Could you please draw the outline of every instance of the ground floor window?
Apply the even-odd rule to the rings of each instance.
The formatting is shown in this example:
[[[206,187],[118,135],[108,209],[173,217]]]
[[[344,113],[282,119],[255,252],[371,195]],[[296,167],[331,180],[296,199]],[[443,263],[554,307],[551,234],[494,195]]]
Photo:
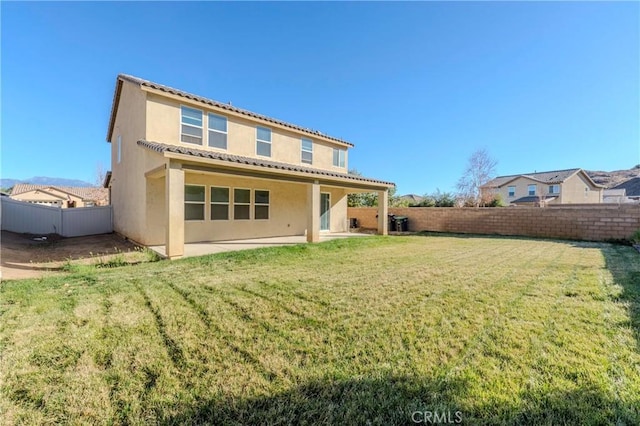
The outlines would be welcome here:
[[[205,216],[205,186],[197,185],[185,185],[185,220],[204,220]]]
[[[254,218],[257,220],[264,220],[269,219],[269,191],[265,190],[254,190]]]
[[[229,188],[221,187],[211,187],[210,189],[211,195],[211,213],[210,211],[211,220],[229,220]]]
[[[234,220],[250,220],[251,193],[250,189],[234,189]]]

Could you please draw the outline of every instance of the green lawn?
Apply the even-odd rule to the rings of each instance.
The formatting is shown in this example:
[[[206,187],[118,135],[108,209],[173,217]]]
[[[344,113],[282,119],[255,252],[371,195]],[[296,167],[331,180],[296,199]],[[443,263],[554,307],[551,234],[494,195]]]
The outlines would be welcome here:
[[[640,255],[628,246],[506,238],[444,236],[361,237],[319,244],[255,250],[190,259],[111,268],[77,267],[69,275],[39,280],[4,282],[0,287],[0,419],[10,424],[203,424],[413,424],[430,413],[471,424],[640,424]]]

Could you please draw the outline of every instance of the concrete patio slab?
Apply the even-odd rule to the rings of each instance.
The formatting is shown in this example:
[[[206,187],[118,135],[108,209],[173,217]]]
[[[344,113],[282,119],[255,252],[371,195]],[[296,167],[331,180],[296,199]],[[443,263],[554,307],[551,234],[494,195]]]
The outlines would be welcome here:
[[[183,257],[191,257],[233,251],[267,247],[306,244],[306,236],[301,235],[297,236],[291,236],[235,240],[209,242],[185,243]],[[320,242],[338,239],[356,237],[367,237],[373,234],[353,233],[346,232],[344,233],[331,233],[321,234],[320,238]],[[153,250],[163,257],[166,257],[165,245],[160,246],[150,246],[149,248]]]

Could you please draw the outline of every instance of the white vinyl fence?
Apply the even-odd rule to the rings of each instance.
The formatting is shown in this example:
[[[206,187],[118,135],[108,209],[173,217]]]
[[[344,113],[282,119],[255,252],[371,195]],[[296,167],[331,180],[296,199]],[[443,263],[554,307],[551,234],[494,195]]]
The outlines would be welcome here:
[[[13,200],[7,197],[0,197],[0,215],[1,229],[17,233],[46,234],[54,233],[66,237],[74,237],[109,233],[113,232],[112,210],[111,206],[73,208],[64,208],[46,206]]]

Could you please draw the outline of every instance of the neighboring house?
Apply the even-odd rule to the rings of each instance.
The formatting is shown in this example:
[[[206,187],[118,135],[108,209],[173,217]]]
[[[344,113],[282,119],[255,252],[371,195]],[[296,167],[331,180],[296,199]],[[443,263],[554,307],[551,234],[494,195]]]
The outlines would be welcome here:
[[[10,197],[16,200],[37,204],[66,208],[73,207],[87,207],[109,205],[109,197],[108,190],[104,188],[88,187],[73,187],[49,185],[17,184],[13,188]]]
[[[611,188],[604,191],[605,195],[605,202],[616,203],[621,203],[640,202],[640,177],[634,177]]]
[[[483,194],[492,195],[500,195],[505,204],[512,205],[534,205],[541,206],[555,204],[580,204],[603,203],[603,186],[595,183],[581,168],[554,171],[530,173],[517,175],[501,176],[494,178],[482,187]]]
[[[308,242],[319,241],[320,232],[348,232],[347,193],[377,192],[380,198],[378,232],[386,234],[388,190],[393,187],[393,183],[348,175],[348,150],[354,145],[338,138],[155,83],[127,75],[119,75],[117,79],[107,137],[112,146],[112,164],[110,178],[105,183],[111,191],[115,231],[145,245],[165,245],[167,257],[178,257],[184,254],[184,243],[306,234]]]

